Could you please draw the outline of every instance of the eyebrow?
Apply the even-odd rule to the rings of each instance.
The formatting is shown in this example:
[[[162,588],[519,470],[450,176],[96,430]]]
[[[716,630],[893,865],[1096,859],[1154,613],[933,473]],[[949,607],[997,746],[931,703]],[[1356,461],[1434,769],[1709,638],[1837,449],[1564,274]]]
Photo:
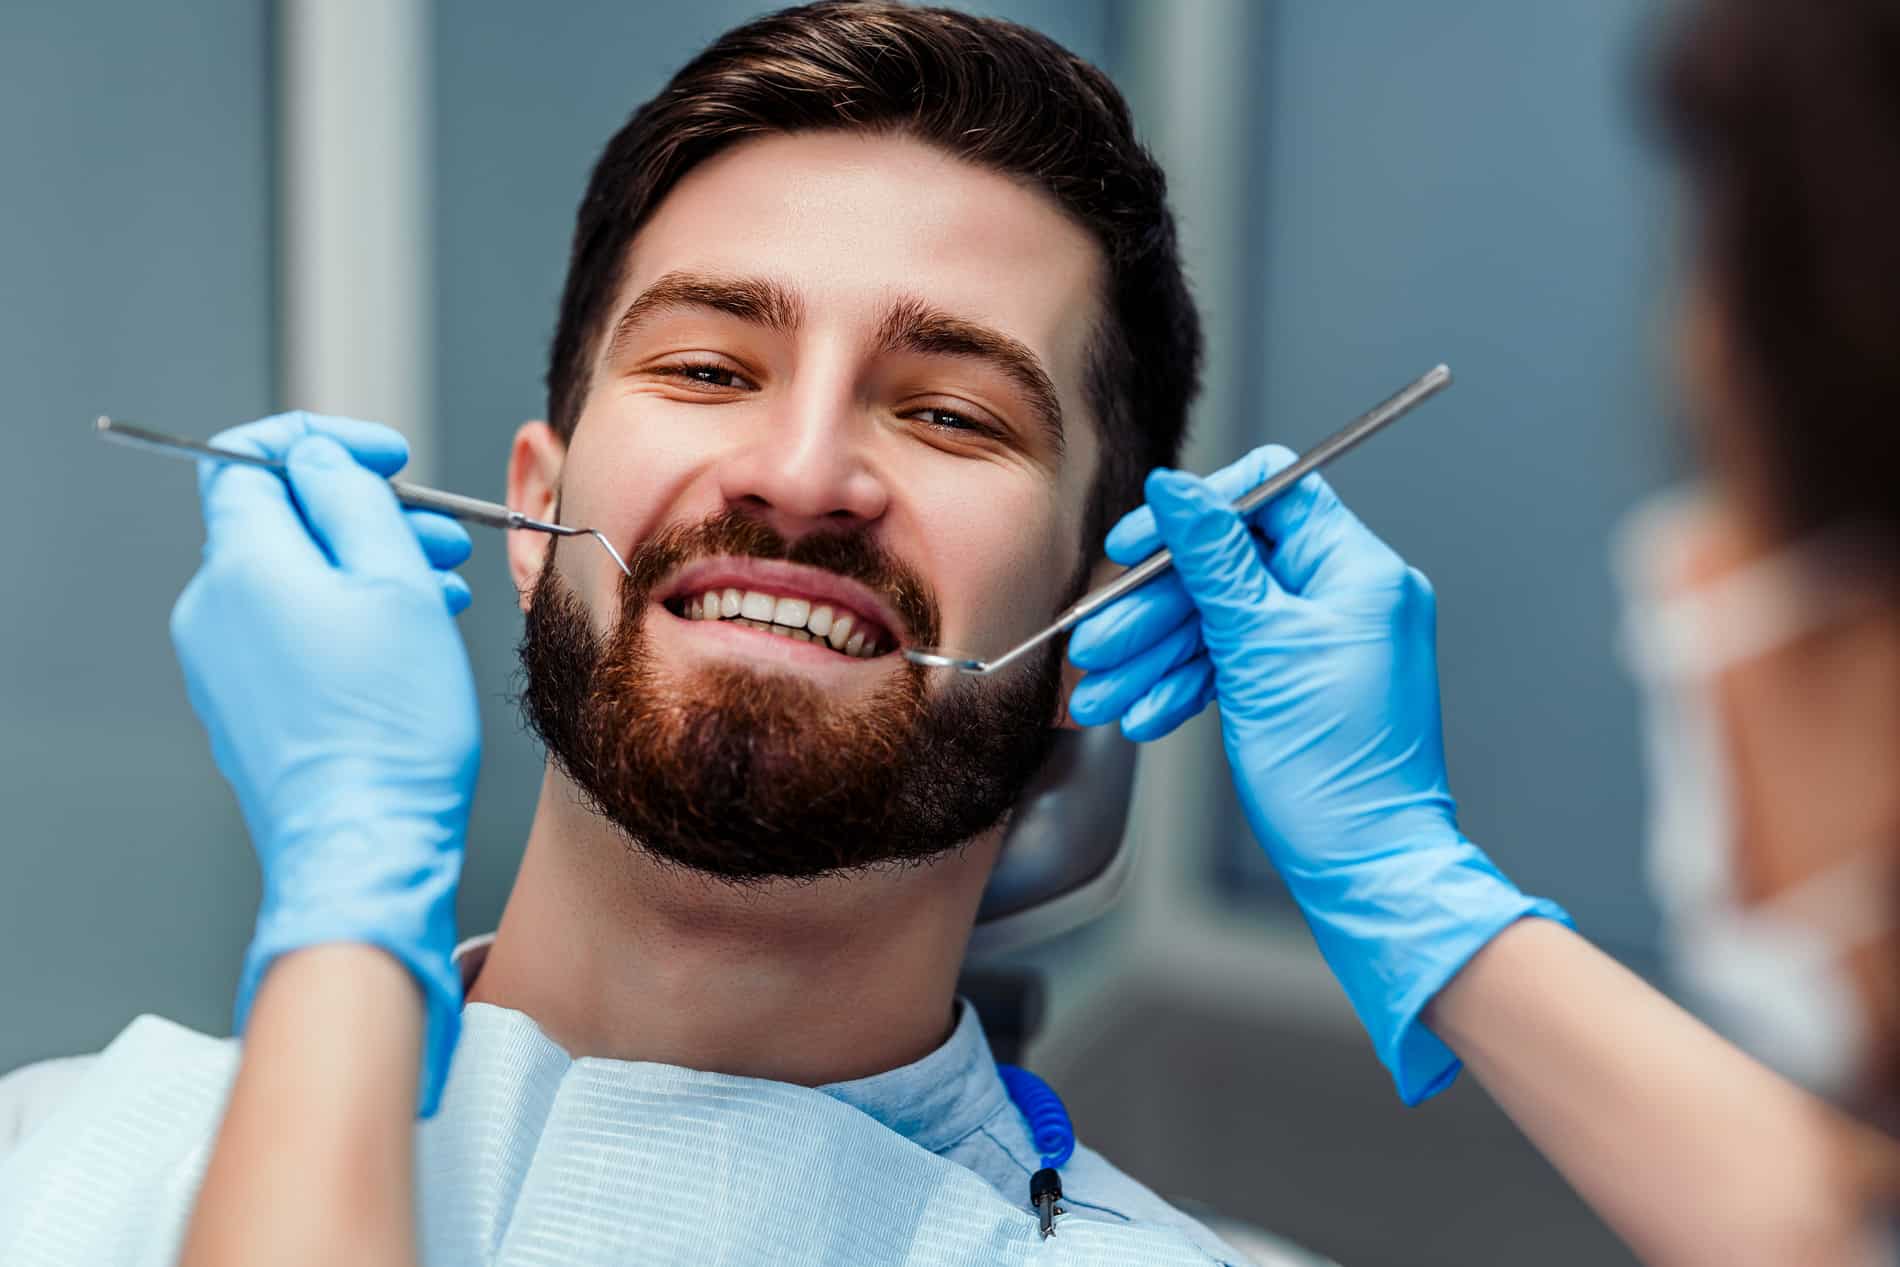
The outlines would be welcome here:
[[[1026,397],[1036,421],[1057,455],[1065,451],[1064,424],[1058,394],[1038,355],[1021,341],[988,326],[943,312],[912,296],[895,298],[878,328],[876,350],[962,358],[986,363],[1006,375]],[[804,306],[797,293],[767,278],[733,278],[686,272],[670,272],[660,277],[631,302],[615,323],[603,354],[613,360],[646,322],[664,311],[696,308],[717,312],[781,333],[795,332],[804,320]]]
[[[616,322],[605,347],[605,358],[612,360],[648,320],[664,311],[695,308],[707,309],[783,333],[794,332],[803,320],[803,307],[797,296],[777,282],[756,278],[729,278],[683,272],[665,273],[631,302]]]

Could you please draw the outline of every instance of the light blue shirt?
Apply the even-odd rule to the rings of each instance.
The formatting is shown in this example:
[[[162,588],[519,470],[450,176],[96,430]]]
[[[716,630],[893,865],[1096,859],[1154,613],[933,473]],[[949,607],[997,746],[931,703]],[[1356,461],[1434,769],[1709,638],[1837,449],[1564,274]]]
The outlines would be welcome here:
[[[1026,1123],[1005,1090],[974,1007],[960,1000],[958,1024],[946,1042],[919,1061],[875,1076],[817,1088],[927,1150],[976,1173],[1011,1203],[1029,1209],[1029,1176],[1042,1165]],[[1166,1226],[1178,1229],[1218,1263],[1242,1267],[1249,1261],[1212,1232],[1085,1147],[1080,1145],[1062,1171],[1064,1219],[1090,1219]],[[0,1079],[0,1160],[82,1082],[93,1057],[77,1057],[28,1067]],[[456,953],[465,982],[472,982],[483,964],[491,937],[467,941]]]

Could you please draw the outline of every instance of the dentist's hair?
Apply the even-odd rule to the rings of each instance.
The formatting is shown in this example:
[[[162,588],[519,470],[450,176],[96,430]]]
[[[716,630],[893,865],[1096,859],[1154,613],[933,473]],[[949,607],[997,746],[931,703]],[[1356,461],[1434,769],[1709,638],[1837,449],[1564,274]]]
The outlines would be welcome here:
[[[1895,583],[1900,585],[1900,0],[1700,0],[1686,10],[1664,51],[1659,82],[1663,121],[1687,165],[1696,212],[1702,277],[1731,336],[1749,416],[1720,422],[1745,429],[1772,467],[1778,529],[1791,536],[1840,520],[1876,535]]]
[[[1107,261],[1104,314],[1095,331],[1087,385],[1088,404],[1103,434],[1102,457],[1083,537],[1092,553],[1117,515],[1139,503],[1146,470],[1176,461],[1199,380],[1202,343],[1198,316],[1182,271],[1162,170],[1136,139],[1126,103],[1106,75],[1046,37],[1019,25],[951,10],[856,0],[829,0],[764,16],[724,35],[687,65],[611,139],[594,169],[580,208],[547,376],[549,422],[565,438],[578,422],[630,240],[687,171],[729,146],[760,135],[843,130],[909,135],[974,164],[1023,179],[1042,189],[1095,236]]]

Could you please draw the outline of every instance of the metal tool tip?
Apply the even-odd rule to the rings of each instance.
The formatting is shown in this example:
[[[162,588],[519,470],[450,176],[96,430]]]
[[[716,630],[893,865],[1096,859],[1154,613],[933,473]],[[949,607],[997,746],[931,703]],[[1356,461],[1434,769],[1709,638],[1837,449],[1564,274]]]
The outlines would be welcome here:
[[[596,539],[624,574],[630,579],[633,575],[629,566],[610,540],[600,530],[588,529],[586,533]]]
[[[985,662],[974,658],[948,655],[933,651],[914,648],[903,648],[903,655],[909,662],[925,667],[954,669],[966,673],[982,673],[988,671]]]

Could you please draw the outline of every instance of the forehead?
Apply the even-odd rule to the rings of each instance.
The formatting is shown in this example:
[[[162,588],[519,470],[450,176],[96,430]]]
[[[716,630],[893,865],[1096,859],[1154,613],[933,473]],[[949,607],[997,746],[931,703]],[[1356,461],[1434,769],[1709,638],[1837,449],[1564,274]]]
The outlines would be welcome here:
[[[990,325],[1035,349],[1062,393],[1065,414],[1084,408],[1079,395],[1090,335],[1097,321],[1105,260],[1092,235],[1045,193],[1006,175],[969,163],[908,136],[837,132],[766,136],[734,146],[692,169],[662,202],[631,244],[621,288],[621,303],[664,274],[678,270],[772,279],[800,297],[810,327],[839,333],[880,320],[895,297],[914,297],[956,316]]]

